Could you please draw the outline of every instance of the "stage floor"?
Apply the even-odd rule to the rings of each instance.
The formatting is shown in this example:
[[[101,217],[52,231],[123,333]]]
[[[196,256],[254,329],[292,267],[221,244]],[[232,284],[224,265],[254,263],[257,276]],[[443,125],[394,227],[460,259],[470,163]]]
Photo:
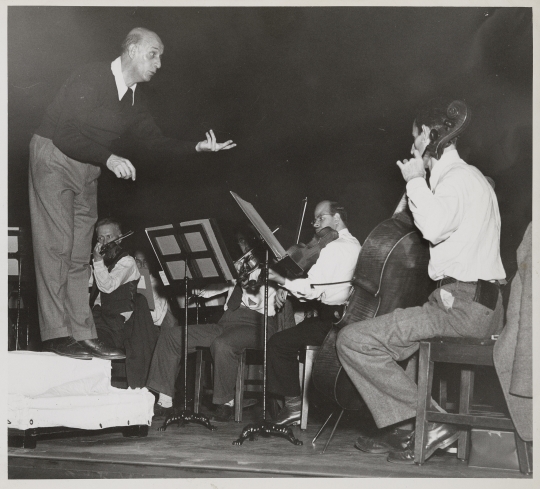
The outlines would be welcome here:
[[[469,467],[452,453],[437,453],[422,466],[389,464],[385,455],[373,455],[358,451],[353,445],[364,420],[353,412],[344,416],[325,455],[321,453],[330,431],[328,426],[314,447],[311,442],[323,419],[323,413],[312,413],[307,431],[302,431],[297,427],[293,428],[295,436],[303,441],[303,446],[295,446],[284,438],[273,437],[244,442],[242,446],[233,446],[232,442],[238,438],[244,426],[259,419],[262,409],[256,406],[244,411],[244,422],[215,423],[218,429],[213,432],[197,424],[188,424],[179,428],[175,423],[162,432],[157,430],[164,420],[154,420],[146,438],[125,438],[117,431],[83,432],[81,436],[51,435],[47,438],[39,438],[36,449],[8,448],[8,478],[13,479],[91,478],[149,478],[300,477],[425,478],[517,478],[530,479],[519,472],[513,471]]]

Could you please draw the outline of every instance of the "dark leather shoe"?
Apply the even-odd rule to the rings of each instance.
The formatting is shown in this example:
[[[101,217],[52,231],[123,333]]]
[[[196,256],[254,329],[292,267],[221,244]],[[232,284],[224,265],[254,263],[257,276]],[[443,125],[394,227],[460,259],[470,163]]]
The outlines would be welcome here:
[[[219,405],[212,415],[210,419],[211,421],[224,422],[228,422],[234,420],[234,407],[223,404],[224,405]]]
[[[291,405],[285,404],[278,414],[274,422],[275,425],[282,426],[296,425],[300,423],[301,415],[301,403],[299,404]]]
[[[125,353],[118,349],[106,346],[101,340],[97,339],[90,339],[88,340],[80,340],[78,343],[84,347],[90,354],[90,355],[94,357],[108,360],[125,359],[126,357]]]
[[[42,345],[43,351],[49,351],[60,355],[78,359],[91,360],[92,355],[73,338],[71,337],[63,337],[44,341]]]
[[[437,449],[443,449],[449,446],[458,439],[460,432],[457,426],[448,424],[438,423],[428,423],[427,428],[428,428],[427,441],[425,452],[425,460],[432,456]],[[414,464],[414,452],[415,438],[413,435],[408,442],[406,450],[400,451],[393,451],[389,453],[386,461],[399,464]]]
[[[411,430],[405,430],[394,428],[390,430],[381,430],[374,436],[370,437],[366,435],[361,435],[356,441],[354,447],[366,453],[379,454],[387,453],[393,451],[401,451],[406,449],[409,438],[415,433]]]
[[[166,418],[171,415],[173,414],[174,410],[174,406],[173,406],[166,408],[157,403],[155,404],[154,405],[154,411],[153,418],[155,419]]]

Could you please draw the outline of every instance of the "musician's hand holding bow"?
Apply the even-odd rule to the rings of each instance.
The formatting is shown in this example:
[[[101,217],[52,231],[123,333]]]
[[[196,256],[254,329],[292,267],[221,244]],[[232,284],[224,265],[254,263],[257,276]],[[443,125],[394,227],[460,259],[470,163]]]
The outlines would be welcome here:
[[[216,138],[212,130],[208,131],[206,134],[206,140],[198,143],[196,147],[196,152],[216,152],[222,150],[227,150],[232,148],[237,145],[230,140],[223,143],[217,143]]]
[[[275,306],[276,310],[281,310],[285,303],[287,299],[288,293],[288,291],[280,288],[276,291],[275,302]]]
[[[268,276],[269,280],[273,281],[278,284],[280,285],[284,285],[285,283],[285,278],[278,273],[274,271],[274,270],[270,268],[269,270],[269,274]]]
[[[404,159],[403,162],[399,161],[397,163],[398,167],[399,167],[406,182],[418,177],[425,178],[425,164],[423,159],[420,153],[417,149],[414,149],[414,158],[409,159],[411,160]]]

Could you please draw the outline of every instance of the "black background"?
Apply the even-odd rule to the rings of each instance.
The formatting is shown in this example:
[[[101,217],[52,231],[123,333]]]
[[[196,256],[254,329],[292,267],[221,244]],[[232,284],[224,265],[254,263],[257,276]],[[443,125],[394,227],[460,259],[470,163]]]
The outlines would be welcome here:
[[[154,8],[84,7],[8,7],[8,225],[29,226],[27,185],[28,143],[45,110],[68,75],[83,63],[117,58],[123,38],[132,27],[141,26],[155,31],[166,45],[161,69],[151,82],[138,86],[149,94],[155,119],[166,135],[199,142],[211,127],[221,142],[232,138],[239,146],[227,152],[197,155],[180,162],[139,149],[135,141],[125,140],[125,153],[138,169],[136,182],[118,180],[106,169],[99,180],[99,216],[115,215],[138,232],[145,227],[200,218],[216,217],[228,243],[233,229],[247,221],[229,193],[230,189],[252,203],[269,225],[282,225],[277,235],[285,246],[291,245],[303,198],[308,196],[308,222],[318,201],[325,199],[340,200],[349,210],[351,232],[363,242],[373,227],[391,215],[405,187],[395,161],[410,157],[411,129],[417,105],[434,96],[443,95],[466,100],[473,110],[473,122],[459,144],[461,157],[495,179],[502,219],[502,254],[507,273],[515,270],[515,251],[532,216],[532,12],[530,8],[294,7],[250,8],[158,7]],[[308,240],[312,231],[305,226],[301,238]]]

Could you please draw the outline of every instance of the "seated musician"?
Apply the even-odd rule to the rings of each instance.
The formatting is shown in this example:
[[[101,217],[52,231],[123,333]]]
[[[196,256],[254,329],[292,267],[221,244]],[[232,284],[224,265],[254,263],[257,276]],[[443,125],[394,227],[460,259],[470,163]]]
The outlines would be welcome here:
[[[228,293],[223,315],[217,323],[192,325],[188,329],[188,352],[194,352],[197,346],[209,347],[214,361],[213,403],[218,405],[212,416],[212,420],[225,422],[234,419],[234,397],[238,365],[242,351],[246,348],[264,348],[264,303],[265,289],[264,285],[252,287],[245,282],[257,280],[261,272],[259,268],[246,275],[243,288],[239,283],[210,286],[198,295],[208,298],[221,293]],[[183,342],[184,332],[182,327],[162,329],[153,357],[147,383],[149,389],[160,394],[155,410],[155,416],[172,414],[172,403],[175,383],[183,355]],[[275,314],[275,304],[276,290],[272,285],[268,291],[268,335],[270,336],[278,329]],[[243,252],[247,252],[250,244],[243,235],[238,235],[237,240]],[[247,407],[248,401],[242,406]]]
[[[137,293],[137,284],[140,278],[140,274],[134,258],[126,251],[121,249],[116,256],[106,254],[102,256],[100,252],[104,245],[119,238],[121,234],[121,224],[117,219],[106,218],[99,221],[95,227],[98,241],[93,251],[93,265],[95,286],[99,292],[92,307],[92,311],[99,342],[107,347],[125,351],[127,381],[130,388],[144,387],[152,354],[158,334],[157,328],[154,326],[145,297]],[[102,358],[115,359],[109,355]]]
[[[456,140],[451,138],[439,159],[423,154],[428,144],[439,139],[437,132],[444,130],[446,114],[450,101],[436,99],[429,102],[418,111],[412,127],[413,144],[411,149],[412,159],[397,162],[406,183],[406,190],[415,224],[430,245],[429,275],[438,287],[423,306],[398,309],[386,315],[348,325],[341,330],[337,339],[337,350],[340,361],[371,412],[380,431],[375,437],[360,436],[355,445],[360,450],[370,453],[388,453],[388,462],[414,464],[414,433],[404,434],[398,429],[402,423],[415,419],[417,403],[417,385],[397,363],[408,358],[418,350],[420,340],[441,336],[485,338],[500,331],[503,324],[503,309],[498,282],[506,277],[500,256],[500,217],[496,195],[491,186],[479,170],[462,160],[456,148]],[[439,448],[447,447],[458,439],[458,426],[439,423],[429,423],[426,456],[430,456]],[[429,188],[424,176],[426,167],[431,171]]]
[[[285,403],[283,408],[278,414],[275,423],[279,425],[288,425],[299,421],[301,412],[301,394],[299,382],[297,356],[299,349],[307,345],[321,346],[333,323],[339,320],[351,291],[350,281],[353,276],[361,247],[358,241],[347,229],[347,214],[344,208],[335,202],[322,201],[315,208],[313,225],[315,232],[328,227],[338,232],[338,237],[323,248],[316,262],[309,270],[306,278],[290,280],[270,269],[269,278],[299,299],[320,301],[319,313],[317,317],[307,318],[296,326],[277,333],[268,341],[267,360],[267,370],[268,392],[284,397]]]

